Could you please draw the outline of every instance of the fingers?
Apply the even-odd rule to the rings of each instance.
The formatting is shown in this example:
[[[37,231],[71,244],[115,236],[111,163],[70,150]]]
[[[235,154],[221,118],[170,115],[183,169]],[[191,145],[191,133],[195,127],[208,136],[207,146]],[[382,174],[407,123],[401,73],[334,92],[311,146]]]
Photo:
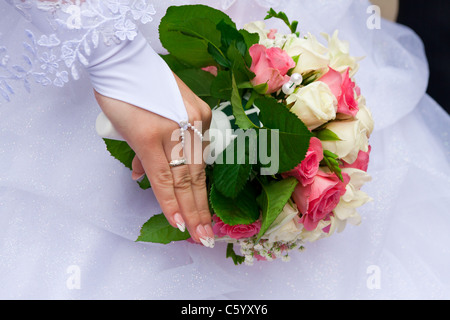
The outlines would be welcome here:
[[[137,180],[146,174],[161,208],[169,223],[174,227],[183,231],[187,228],[193,240],[212,248],[214,241],[214,236],[211,224],[211,215],[209,211],[206,183],[203,161],[203,151],[201,146],[199,152],[191,150],[190,146],[186,148],[189,152],[185,155],[180,147],[180,136],[173,141],[171,133],[180,127],[172,121],[132,105],[96,94],[97,101],[107,116],[136,153],[132,163],[132,179]],[[197,97],[184,85],[181,90],[189,115],[189,119],[193,124],[197,120],[204,123],[204,129],[209,128],[211,112],[208,106]],[[180,158],[186,156],[191,164],[175,167],[170,167],[169,162]],[[193,142],[194,137],[186,137],[187,142]],[[174,155],[174,151],[179,151],[178,156]],[[204,132],[200,128],[199,132]]]
[[[185,136],[185,143],[184,154],[188,161],[188,168],[191,179],[191,188],[193,192],[195,201],[200,219],[205,228],[209,231],[211,220],[211,214],[209,209],[209,205],[206,181],[206,167],[203,156],[205,145],[198,135],[190,133]],[[196,129],[200,131],[201,127]]]
[[[173,227],[178,228],[184,233],[185,227],[185,221],[181,218],[180,209],[174,191],[174,184],[173,177],[162,143],[153,143],[152,147],[142,150],[133,162],[139,162],[142,164],[134,164],[138,168],[142,167],[145,171],[152,187],[153,192],[158,201],[161,208],[168,221]]]
[[[165,142],[166,153],[169,160],[177,160],[182,158],[186,159],[187,164],[173,167],[171,168],[174,184],[174,192],[180,207],[181,215],[185,219],[187,227],[190,231],[196,241],[200,242],[206,246],[210,247],[214,247],[214,235],[211,224],[211,215],[209,209],[206,184],[205,166],[202,157],[202,141],[196,136],[196,148],[191,149],[192,141],[189,134],[186,134],[186,147],[178,152],[174,152],[175,148],[180,145],[179,141]]]
[[[200,211],[197,205],[197,197],[192,186],[192,179],[188,165],[182,165],[171,169],[172,171],[174,183],[174,192],[180,207],[181,214],[192,237],[195,241],[199,242],[208,247],[212,247],[214,244],[214,235],[212,231],[210,213],[206,215],[204,211]]]
[[[132,164],[132,179],[136,181],[143,177],[145,174],[145,170],[141,162],[137,156],[136,155],[133,159]]]
[[[202,164],[183,165],[172,167],[169,165],[170,161],[180,159],[184,155],[181,150],[179,141],[160,141],[160,143],[150,143],[151,147],[141,150],[140,154],[134,158],[132,166],[134,179],[145,172],[149,179],[156,198],[157,198],[161,208],[169,223],[183,232],[187,228],[193,240],[208,247],[214,247],[214,235],[211,224],[211,215],[209,211],[206,183],[205,166]],[[178,148],[179,152],[172,152]]]

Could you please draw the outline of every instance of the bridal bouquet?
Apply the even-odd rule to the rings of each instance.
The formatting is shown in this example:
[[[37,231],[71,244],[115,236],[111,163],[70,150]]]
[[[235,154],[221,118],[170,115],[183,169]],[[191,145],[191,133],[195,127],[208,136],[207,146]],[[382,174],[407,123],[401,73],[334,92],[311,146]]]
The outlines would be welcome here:
[[[314,35],[297,33],[297,21],[290,22],[286,14],[271,9],[265,19],[281,19],[287,26],[287,33],[267,29],[263,21],[249,23],[242,30],[223,12],[201,5],[189,5],[169,8],[159,27],[161,42],[170,54],[162,56],[174,72],[200,97],[210,105],[213,111],[213,119],[210,131],[210,153],[207,163],[208,191],[216,242],[225,241],[227,245],[226,256],[232,258],[235,264],[251,264],[256,260],[289,259],[290,251],[304,248],[305,243],[315,241],[343,230],[347,223],[357,225],[362,221],[356,209],[369,201],[369,196],[360,189],[371,177],[366,173],[370,154],[369,137],[373,129],[372,117],[353,77],[358,69],[358,60],[350,55],[348,44],[338,39],[337,30],[332,36],[323,35],[325,44],[320,43]],[[143,227],[137,241],[163,243],[188,240],[190,236],[170,226],[163,214],[152,217]],[[133,154],[125,142],[105,140],[112,155],[130,166]],[[143,189],[150,187],[147,179],[139,183]]]

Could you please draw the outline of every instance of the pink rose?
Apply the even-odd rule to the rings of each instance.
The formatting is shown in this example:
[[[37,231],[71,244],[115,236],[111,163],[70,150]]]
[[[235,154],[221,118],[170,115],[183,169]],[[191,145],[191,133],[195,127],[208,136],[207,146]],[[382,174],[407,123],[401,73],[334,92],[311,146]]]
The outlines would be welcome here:
[[[214,215],[213,218],[214,223],[213,227],[213,231],[215,235],[219,237],[228,236],[234,239],[240,239],[244,238],[251,237],[259,233],[261,227],[261,223],[259,220],[251,224],[247,225],[239,224],[241,225],[236,225],[232,226],[224,223],[217,215]]]
[[[268,88],[267,93],[269,94],[278,91],[284,84],[290,80],[290,78],[287,74],[289,70],[295,67],[295,62],[286,52],[279,48],[275,47],[269,48],[269,49],[264,46],[259,44],[255,44],[248,50],[253,60],[250,70],[256,75],[252,82],[254,86],[266,83],[268,84]]]
[[[305,186],[312,183],[319,169],[320,162],[323,160],[323,150],[321,141],[318,138],[314,137],[310,139],[310,145],[304,160],[294,169],[281,175],[285,178],[291,176],[295,177],[303,186]]]
[[[367,172],[370,158],[371,146],[369,145],[367,153],[361,150],[360,150],[358,154],[357,158],[354,162],[350,164],[343,161],[343,165],[340,167],[345,168],[353,168],[361,170]]]
[[[338,106],[337,113],[343,114],[355,117],[359,110],[357,101],[355,97],[355,93],[360,94],[359,87],[356,87],[356,85],[351,79],[349,75],[349,67],[343,75],[341,73],[329,67],[329,71],[319,79],[319,81],[326,83],[335,97],[337,98],[338,102]]]
[[[306,186],[298,184],[293,193],[293,198],[299,210],[302,215],[300,221],[304,226],[306,230],[311,231],[315,229],[320,221],[329,217],[332,212],[339,202],[341,197],[346,193],[346,186],[351,178],[347,174],[343,173],[344,181],[343,183],[334,173],[326,173],[319,170],[312,183]]]

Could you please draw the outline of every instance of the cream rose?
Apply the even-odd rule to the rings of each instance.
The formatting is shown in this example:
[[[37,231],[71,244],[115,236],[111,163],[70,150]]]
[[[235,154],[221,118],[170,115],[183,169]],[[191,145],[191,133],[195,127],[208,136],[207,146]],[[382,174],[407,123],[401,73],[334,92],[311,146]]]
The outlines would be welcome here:
[[[296,67],[292,72],[303,74],[311,71],[321,70],[326,71],[330,62],[328,56],[328,49],[320,43],[318,41],[313,35],[309,34],[304,38],[292,37],[288,38],[283,48],[291,57],[299,56],[298,62]]]
[[[280,48],[283,46],[286,41],[287,36],[280,33],[277,33],[275,29],[270,30],[266,29],[266,24],[262,21],[257,21],[244,25],[244,29],[250,33],[257,33],[259,36],[259,43],[267,48],[277,47]]]
[[[357,102],[358,100],[358,106],[359,110],[357,114],[356,115],[356,119],[360,121],[362,128],[366,130],[367,137],[370,137],[374,129],[374,121],[372,117],[372,115],[370,111],[366,106],[366,101],[364,97],[365,96],[359,96]]]
[[[314,242],[323,238],[327,237],[331,234],[329,233],[324,231],[324,229],[326,230],[330,225],[332,223],[333,217],[330,217],[330,220],[325,221],[325,220],[320,221],[316,228],[314,230],[310,231],[303,229],[301,234],[300,236],[303,241],[312,242]]]
[[[284,207],[282,211],[266,232],[263,237],[263,239],[267,239],[271,243],[279,241],[287,242],[296,241],[299,237],[302,230],[302,227],[298,220],[300,220],[298,216],[299,212],[295,205],[290,202],[288,202]]]
[[[359,225],[361,221],[361,217],[357,211],[357,208],[372,200],[366,193],[360,190],[365,183],[371,180],[371,176],[364,171],[352,168],[345,168],[341,170],[350,176],[350,180],[346,187],[346,193],[341,197],[340,201],[334,211],[334,215],[336,219],[332,225],[332,229],[336,228],[338,232],[342,232],[347,222],[348,222],[354,225]]]
[[[357,158],[360,150],[367,152],[369,147],[369,143],[366,131],[361,124],[359,120],[343,120],[341,121],[333,121],[326,125],[326,129],[327,129],[335,133],[340,139],[339,141],[322,141],[322,143],[324,150],[328,150],[336,154],[341,159],[351,165]]]
[[[287,99],[288,104],[293,104],[291,111],[297,115],[306,125],[310,130],[314,129],[331,120],[335,119],[337,108],[337,100],[327,85],[322,82],[318,81],[312,83],[307,86],[301,88],[296,92],[290,95]]]
[[[266,26],[264,22],[260,21],[256,21],[244,25],[243,29],[247,31],[250,33],[256,33],[259,35],[260,39],[260,44],[262,44],[262,42],[268,39],[267,35],[268,35],[269,30],[266,30]]]
[[[328,50],[329,48],[328,57],[330,62],[329,65],[332,68],[342,73],[343,72],[350,68],[349,74],[352,78],[359,68],[359,58],[356,58],[350,55],[349,47],[349,43],[346,41],[341,41],[338,37],[338,31],[336,30],[332,36],[324,33],[321,35],[328,41]]]

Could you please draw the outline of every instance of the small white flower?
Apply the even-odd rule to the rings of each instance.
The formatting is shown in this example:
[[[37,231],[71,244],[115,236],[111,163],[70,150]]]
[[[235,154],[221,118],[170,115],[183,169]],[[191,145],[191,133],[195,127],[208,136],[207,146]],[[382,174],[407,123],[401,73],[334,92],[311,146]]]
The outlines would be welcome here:
[[[37,40],[38,45],[45,47],[54,47],[58,46],[61,42],[55,34],[52,34],[48,36],[46,35],[42,35],[38,41]]]
[[[263,249],[263,247],[259,242],[258,244],[254,246],[254,249],[257,251],[259,251]]]
[[[122,41],[127,39],[131,41],[135,38],[137,34],[136,29],[136,24],[134,24],[131,20],[127,19],[122,19],[117,23],[115,24],[116,32],[115,30],[115,35]]]
[[[152,15],[156,14],[156,12],[152,4],[147,5],[146,1],[144,0],[139,0],[131,10],[132,15],[135,20],[139,20],[144,24],[151,22],[153,19]]]
[[[66,84],[69,80],[68,76],[68,72],[67,71],[63,71],[61,72],[56,72],[56,77],[54,81],[53,82],[54,85],[58,87],[63,87],[65,82]]]
[[[41,69],[51,74],[55,73],[58,69],[59,68],[59,64],[57,63],[57,59],[55,55],[47,52],[44,52],[40,58],[39,60],[42,62],[41,67]]]
[[[245,257],[245,261],[244,261],[246,265],[253,265],[254,263],[254,257],[251,255],[246,255]]]
[[[106,2],[106,6],[110,9],[112,13],[116,13],[115,14],[119,12],[123,15],[124,14],[130,10],[129,5],[129,0],[107,0]]]

